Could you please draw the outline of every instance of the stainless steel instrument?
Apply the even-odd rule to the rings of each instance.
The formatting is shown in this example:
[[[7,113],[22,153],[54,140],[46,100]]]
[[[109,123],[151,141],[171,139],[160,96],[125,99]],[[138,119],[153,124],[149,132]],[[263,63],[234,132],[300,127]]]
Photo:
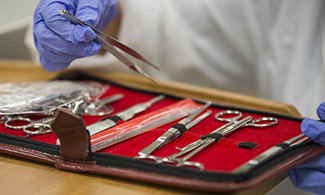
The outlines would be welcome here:
[[[99,30],[88,24],[87,24],[76,17],[67,11],[62,9],[59,13],[64,17],[74,24],[77,24],[89,27],[95,32],[97,36],[102,47],[105,49],[117,58],[117,59],[130,68],[134,71],[150,79],[150,80],[154,82],[156,81],[152,78],[137,65],[131,61],[119,51],[114,47],[116,47],[139,60],[159,70],[159,68],[151,63],[142,56],[137,52],[113,38]]]

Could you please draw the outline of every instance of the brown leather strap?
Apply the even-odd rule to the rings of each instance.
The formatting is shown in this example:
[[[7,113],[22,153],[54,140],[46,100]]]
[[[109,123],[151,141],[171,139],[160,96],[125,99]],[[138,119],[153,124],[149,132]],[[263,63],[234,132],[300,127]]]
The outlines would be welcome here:
[[[89,149],[89,136],[85,128],[85,125],[81,117],[72,113],[69,110],[60,108],[56,114],[55,119],[51,124],[54,133],[56,134],[60,141],[60,146],[61,156],[67,159],[82,160],[86,160]]]

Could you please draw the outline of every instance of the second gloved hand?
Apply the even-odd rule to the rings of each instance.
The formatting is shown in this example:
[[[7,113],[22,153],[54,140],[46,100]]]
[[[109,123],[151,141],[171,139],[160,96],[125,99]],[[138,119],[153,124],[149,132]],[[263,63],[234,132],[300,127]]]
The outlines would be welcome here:
[[[55,0],[41,0],[38,5],[34,13],[34,20],[33,29],[35,45],[40,55],[40,62],[43,68],[48,71],[56,71],[64,69],[75,59],[86,57],[96,54],[100,48],[100,44],[94,41],[97,35],[88,27],[77,25],[71,23],[58,13],[62,10],[66,10],[68,11],[86,23],[100,30],[102,30],[116,16],[117,10],[117,4],[116,0]]]
[[[292,169],[288,173],[290,178],[292,182],[296,187],[313,193],[320,194],[325,194],[325,154],[324,154],[308,161]],[[301,125],[301,129],[304,134],[309,137],[315,142],[325,146],[325,102],[318,107],[317,112],[319,118],[324,121],[320,121],[309,119],[304,119]]]

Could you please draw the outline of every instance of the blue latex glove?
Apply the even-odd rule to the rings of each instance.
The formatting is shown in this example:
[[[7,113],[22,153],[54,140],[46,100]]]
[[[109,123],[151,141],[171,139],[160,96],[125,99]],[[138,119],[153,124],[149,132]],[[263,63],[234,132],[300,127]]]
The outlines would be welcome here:
[[[325,194],[325,155],[320,155],[320,156],[306,162],[294,168],[288,172],[290,178],[292,182],[296,187],[313,193],[320,194]],[[310,119],[304,119],[301,125],[302,132],[309,137],[315,142],[325,146],[325,122],[318,121]],[[317,112],[318,115],[321,120],[325,120],[325,102],[318,107]]]
[[[117,4],[116,0],[41,0],[38,5],[34,13],[34,24],[33,28],[35,44],[40,56],[40,62],[44,69],[48,71],[56,71],[64,69],[74,60],[78,58],[87,57],[98,53],[100,48],[100,44],[94,41],[96,34],[88,27],[73,24],[59,14],[59,10],[67,10],[81,20],[101,30],[116,16],[117,10]]]

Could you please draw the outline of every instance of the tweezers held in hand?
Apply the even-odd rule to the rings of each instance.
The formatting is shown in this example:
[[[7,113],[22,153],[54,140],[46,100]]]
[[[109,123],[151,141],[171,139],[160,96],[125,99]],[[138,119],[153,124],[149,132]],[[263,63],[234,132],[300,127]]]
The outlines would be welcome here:
[[[73,24],[77,24],[89,27],[95,32],[100,41],[101,46],[113,55],[124,64],[133,70],[142,75],[148,78],[152,81],[156,83],[154,79],[152,78],[138,66],[134,63],[132,62],[120,52],[114,47],[116,47],[139,60],[159,70],[159,68],[151,63],[142,56],[137,52],[132,49],[106,34],[101,31],[82,21],[67,11],[62,9],[59,13]]]

